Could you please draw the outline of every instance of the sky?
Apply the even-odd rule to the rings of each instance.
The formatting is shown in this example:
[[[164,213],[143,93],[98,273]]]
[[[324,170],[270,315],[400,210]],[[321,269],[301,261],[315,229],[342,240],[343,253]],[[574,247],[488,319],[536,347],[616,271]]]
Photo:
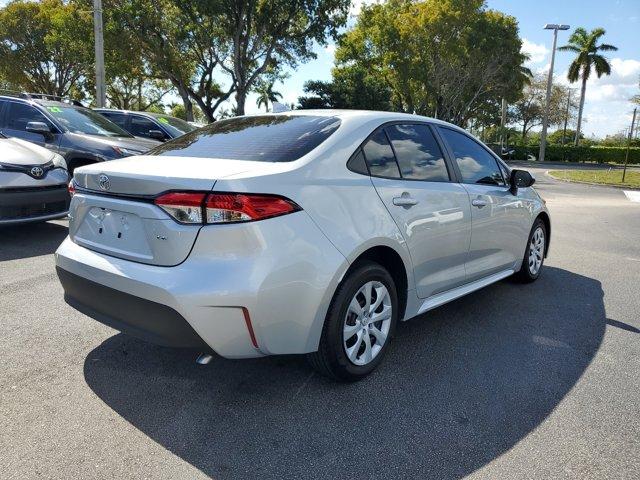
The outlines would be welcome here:
[[[611,76],[598,78],[593,74],[587,85],[583,125],[583,131],[586,136],[602,137],[619,132],[630,125],[633,106],[628,100],[632,95],[640,93],[638,85],[640,77],[640,0],[488,0],[487,4],[490,9],[498,10],[516,18],[518,22],[524,50],[532,57],[528,66],[535,72],[548,72],[551,56],[553,32],[542,29],[545,23],[561,23],[571,25],[571,30],[558,32],[558,46],[566,43],[572,30],[580,26],[588,30],[599,27],[606,29],[605,42],[617,46],[620,50],[606,53],[612,64]],[[296,68],[284,82],[274,88],[283,94],[286,103],[295,102],[303,93],[303,85],[306,80],[313,79],[330,80],[335,46],[316,47],[318,58]],[[572,52],[556,52],[553,81],[568,85],[567,71],[573,57]],[[258,112],[254,98],[249,98],[246,105],[247,114]],[[363,2],[353,2],[351,24]],[[579,94],[579,82],[570,86],[576,89],[576,98]]]
[[[532,56],[528,66],[535,72],[548,72],[551,57],[552,31],[543,30],[544,23],[562,23],[571,25],[571,30],[558,33],[558,46],[565,44],[571,31],[580,25],[588,30],[599,27],[606,29],[605,42],[617,46],[620,50],[607,53],[612,65],[612,75],[598,79],[594,74],[588,83],[585,104],[583,131],[587,136],[603,137],[609,134],[615,134],[628,127],[631,121],[633,106],[629,101],[630,96],[639,93],[638,83],[640,75],[640,0],[487,0],[488,8],[501,11],[516,18],[519,24],[520,35],[523,40],[523,50]],[[317,59],[300,65],[289,71],[289,77],[274,88],[283,94],[283,103],[296,103],[299,96],[303,95],[303,83],[308,80],[330,80],[334,57],[335,45],[331,44],[325,47],[316,46]],[[568,85],[567,72],[573,54],[569,52],[557,52],[554,71],[554,81]],[[349,24],[353,24],[362,5],[377,0],[356,0],[352,2]],[[256,96],[252,95],[247,99],[246,108],[247,113],[257,113]],[[579,94],[579,82],[570,86],[576,89],[576,98]],[[6,4],[8,0],[0,0],[0,6]],[[173,101],[180,101],[176,95]]]

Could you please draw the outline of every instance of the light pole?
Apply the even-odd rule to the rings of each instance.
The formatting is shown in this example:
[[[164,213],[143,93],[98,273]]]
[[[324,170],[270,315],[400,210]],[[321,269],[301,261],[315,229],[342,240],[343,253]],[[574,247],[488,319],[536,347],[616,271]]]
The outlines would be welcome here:
[[[546,138],[548,122],[549,109],[551,92],[554,66],[555,54],[557,42],[557,34],[558,30],[568,30],[571,26],[562,24],[545,24],[544,29],[554,31],[553,43],[551,60],[547,83],[546,95],[542,129],[540,140],[539,160],[544,162],[546,145]]]
[[[105,78],[104,59],[103,34],[102,7],[102,0],[94,0],[94,27],[95,49],[95,61],[96,83],[96,103],[97,107],[104,107],[106,102]]]

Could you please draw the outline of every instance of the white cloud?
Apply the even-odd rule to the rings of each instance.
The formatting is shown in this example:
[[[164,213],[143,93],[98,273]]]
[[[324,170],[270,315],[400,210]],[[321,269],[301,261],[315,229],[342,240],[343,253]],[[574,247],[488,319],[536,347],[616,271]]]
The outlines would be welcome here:
[[[629,100],[633,95],[638,94],[638,83],[640,75],[640,60],[614,58],[610,60],[611,66],[611,75],[599,77],[593,72],[587,83],[585,103],[583,132],[588,136],[595,135],[602,138],[608,134],[613,134],[629,126],[631,119],[632,106]],[[570,86],[575,89],[575,96],[579,95],[581,85],[580,81],[570,85],[567,79],[567,70],[555,77],[559,83]]]
[[[541,63],[545,61],[550,51],[544,44],[537,44],[523,37],[521,51],[526,54],[529,55],[530,59],[528,63],[532,64],[536,64]]]

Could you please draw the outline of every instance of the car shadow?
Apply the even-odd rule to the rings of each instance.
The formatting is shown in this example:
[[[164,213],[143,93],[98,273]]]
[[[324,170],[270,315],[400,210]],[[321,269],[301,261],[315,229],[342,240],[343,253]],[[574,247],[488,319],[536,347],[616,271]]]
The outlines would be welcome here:
[[[68,228],[66,220],[56,222],[30,223],[20,225],[0,226],[0,261],[4,261],[13,260],[38,256],[54,253],[57,248],[62,242],[68,234]]]
[[[546,267],[540,279],[530,286],[504,281],[400,325],[391,350],[378,371],[356,384],[336,384],[313,373],[299,356],[233,361],[216,358],[207,366],[195,365],[193,353],[152,346],[118,333],[90,352],[83,366],[88,385],[108,406],[141,431],[178,456],[214,478],[341,478],[355,474],[359,478],[462,478],[507,451],[545,420],[580,378],[599,348],[607,320],[603,303],[603,293],[599,281],[558,268]]]

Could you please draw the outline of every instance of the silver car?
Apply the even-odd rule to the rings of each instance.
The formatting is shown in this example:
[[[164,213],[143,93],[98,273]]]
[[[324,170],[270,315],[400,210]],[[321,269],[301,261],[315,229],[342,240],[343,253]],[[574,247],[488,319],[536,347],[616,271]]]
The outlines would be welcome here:
[[[7,138],[0,134],[0,226],[31,222],[45,221],[65,217],[69,206],[69,194],[67,190],[69,179],[66,162],[63,157],[47,149],[19,139]]]
[[[56,253],[56,265],[67,303],[91,317],[124,332],[163,345],[198,348],[232,359],[282,354],[307,354],[312,364],[323,373],[339,380],[356,380],[370,373],[382,360],[399,321],[409,319],[511,275],[528,282],[538,279],[550,241],[550,217],[527,171],[509,169],[490,149],[460,128],[440,121],[414,115],[378,112],[322,110],[240,117],[217,122],[157,147],[146,155],[83,167],[75,171],[69,235]]]

